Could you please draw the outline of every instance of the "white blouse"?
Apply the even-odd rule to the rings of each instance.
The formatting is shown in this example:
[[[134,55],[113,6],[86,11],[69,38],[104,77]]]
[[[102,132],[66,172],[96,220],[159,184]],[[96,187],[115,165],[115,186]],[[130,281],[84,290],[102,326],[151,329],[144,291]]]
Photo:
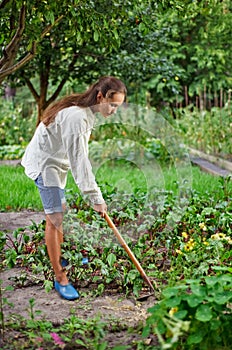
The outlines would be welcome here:
[[[72,106],[64,109],[59,112],[53,122],[46,127],[42,121],[38,126],[33,137],[26,149],[22,159],[22,164],[28,177],[34,180],[41,174],[45,186],[57,186],[61,188],[65,187],[67,179],[67,173],[70,168],[75,181],[80,190],[83,195],[88,195],[92,204],[103,204],[104,202],[100,189],[97,185],[88,156],[88,142],[95,120],[95,116],[89,108],[84,109],[76,106]]]

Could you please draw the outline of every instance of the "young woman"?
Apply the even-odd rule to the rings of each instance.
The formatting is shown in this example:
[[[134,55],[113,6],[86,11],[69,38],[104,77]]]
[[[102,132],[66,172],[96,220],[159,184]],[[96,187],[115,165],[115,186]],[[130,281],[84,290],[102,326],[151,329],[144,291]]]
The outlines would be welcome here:
[[[63,235],[62,224],[65,205],[64,189],[66,184],[67,173],[70,168],[73,176],[73,177],[82,194],[87,195],[95,211],[100,212],[103,216],[107,207],[100,190],[96,183],[88,157],[88,142],[95,119],[95,114],[99,112],[104,118],[116,112],[117,108],[124,102],[126,95],[126,88],[122,81],[114,77],[109,76],[107,77],[102,77],[85,92],[81,94],[73,94],[64,98],[50,106],[46,109],[33,137],[26,150],[22,160],[26,175],[34,180],[39,190],[45,213],[46,221],[45,236],[45,240],[48,253],[55,275],[55,288],[60,296],[68,300],[78,299],[79,295],[75,288],[69,283],[65,272],[61,264],[61,244],[63,241]]]

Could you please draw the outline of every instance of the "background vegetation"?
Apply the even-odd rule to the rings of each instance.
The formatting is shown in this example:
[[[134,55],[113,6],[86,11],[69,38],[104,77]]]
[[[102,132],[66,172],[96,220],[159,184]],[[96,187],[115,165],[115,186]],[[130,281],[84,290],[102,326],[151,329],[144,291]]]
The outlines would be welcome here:
[[[19,1],[6,0],[1,3],[1,42],[5,50],[0,64],[2,78],[6,84],[12,87],[27,85],[37,105],[39,113],[61,93],[65,93],[70,88],[75,90],[83,85],[92,82],[100,75],[108,74],[120,76],[125,82],[129,90],[130,101],[142,104],[147,102],[158,108],[167,104],[171,106],[192,104],[200,108],[221,107],[231,102],[231,4],[230,0],[218,1],[159,1],[115,1],[109,6],[103,1],[82,1],[76,0],[72,2],[32,1],[25,2],[26,7]],[[26,53],[34,53],[30,57],[30,61],[20,67],[19,62]],[[21,24],[19,42],[15,43],[14,33]],[[20,22],[18,15],[23,12],[24,15]]]

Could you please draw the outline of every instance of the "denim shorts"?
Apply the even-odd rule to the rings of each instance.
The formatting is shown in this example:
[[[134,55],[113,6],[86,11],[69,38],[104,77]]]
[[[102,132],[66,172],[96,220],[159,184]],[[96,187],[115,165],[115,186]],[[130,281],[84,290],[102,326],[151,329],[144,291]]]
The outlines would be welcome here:
[[[65,196],[65,190],[55,186],[50,187],[48,186],[44,186],[43,180],[41,175],[39,175],[37,179],[35,181],[36,186],[38,187],[43,206],[45,214],[51,214],[61,212],[65,211],[61,205],[66,203]]]

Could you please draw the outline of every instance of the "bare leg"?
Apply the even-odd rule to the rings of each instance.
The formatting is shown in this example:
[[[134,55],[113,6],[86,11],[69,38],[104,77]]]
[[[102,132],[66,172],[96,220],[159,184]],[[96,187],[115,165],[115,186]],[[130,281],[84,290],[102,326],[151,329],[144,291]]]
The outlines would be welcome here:
[[[63,213],[55,213],[46,215],[45,240],[49,257],[57,280],[61,285],[68,285],[68,279],[65,272],[62,267],[60,263],[61,253],[61,245],[63,241],[63,232],[62,225],[63,217]]]

